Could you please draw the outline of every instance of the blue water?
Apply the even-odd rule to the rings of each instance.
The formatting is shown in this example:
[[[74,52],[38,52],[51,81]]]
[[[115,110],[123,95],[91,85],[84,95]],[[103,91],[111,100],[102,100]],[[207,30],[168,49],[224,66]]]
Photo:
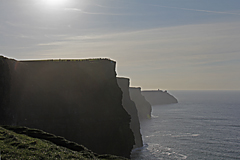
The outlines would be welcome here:
[[[171,91],[169,92],[179,100],[178,104],[165,105],[157,106],[153,106],[152,119],[141,123],[142,133],[144,141],[144,147],[143,147],[132,152],[132,160],[156,160],[160,159],[167,160],[196,160],[200,159],[209,160],[232,160],[240,159],[240,91]]]

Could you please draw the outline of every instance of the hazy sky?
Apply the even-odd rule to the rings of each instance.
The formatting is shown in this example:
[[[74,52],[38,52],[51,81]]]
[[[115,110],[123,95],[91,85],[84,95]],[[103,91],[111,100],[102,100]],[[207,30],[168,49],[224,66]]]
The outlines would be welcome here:
[[[157,88],[170,90],[185,89],[206,89],[215,90],[236,89],[240,90],[240,0],[0,0],[0,54],[12,58],[20,60],[27,59],[77,58],[100,57],[107,57],[117,61],[117,70],[118,76],[125,76],[131,78],[131,86],[140,86],[144,89],[157,89]]]

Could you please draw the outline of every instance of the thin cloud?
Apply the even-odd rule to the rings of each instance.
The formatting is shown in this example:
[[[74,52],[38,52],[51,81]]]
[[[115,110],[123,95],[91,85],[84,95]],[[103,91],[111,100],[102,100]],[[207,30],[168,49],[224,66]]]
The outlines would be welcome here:
[[[231,23],[223,23],[203,24],[187,25],[163,28],[157,28],[153,29],[119,33],[78,36],[68,36],[64,37],[59,41],[42,43],[38,45],[42,52],[37,51],[39,55],[52,58],[64,58],[109,57],[118,61],[118,66],[117,72],[119,76],[130,76],[133,82],[132,85],[142,84],[143,87],[150,88],[150,84],[143,82],[148,81],[157,86],[159,83],[166,88],[183,86],[186,88],[197,87],[195,86],[210,88],[214,85],[221,88],[223,81],[216,82],[214,77],[222,78],[239,79],[238,68],[240,67],[238,62],[240,58],[239,53],[240,50],[239,45],[240,39],[238,30],[240,23],[235,22]],[[194,82],[190,86],[185,83],[189,81],[189,77],[194,77]],[[178,86],[175,83],[174,79],[178,79]],[[147,77],[141,82],[142,76]],[[236,87],[240,82],[234,82]],[[153,77],[158,80],[152,80]],[[208,82],[206,87],[206,82]]]
[[[77,11],[81,12],[83,10],[76,8],[64,8],[65,11]]]
[[[205,12],[219,14],[225,14],[236,15],[240,15],[239,13],[225,12],[214,11],[206,10],[193,9],[187,8],[173,7],[168,6],[156,5],[151,5],[154,6],[166,8],[178,9],[192,11],[201,12]]]
[[[10,26],[17,27],[29,27],[30,25],[29,24],[19,23],[12,22],[8,21],[7,21],[4,23]]]
[[[5,24],[9,26],[21,28],[37,29],[46,30],[55,30],[60,28],[46,27],[41,27],[33,25],[29,23],[30,24],[26,23],[19,23],[8,21],[6,21]]]
[[[98,13],[92,12],[80,11],[85,14],[96,15],[103,15],[116,16],[125,16],[130,14],[122,14],[108,13]]]
[[[39,46],[60,46],[66,44],[66,42],[50,42],[48,43],[41,43],[37,45]]]
[[[80,12],[84,14],[95,15],[101,15],[116,16],[128,16],[132,15],[133,17],[133,15],[137,16],[146,15],[144,14],[125,14],[111,13],[96,12],[90,12],[84,11],[80,9],[76,8],[64,8],[65,11],[71,11]]]
[[[63,10],[68,11],[75,11],[80,12],[84,14],[98,15],[123,15],[125,14],[120,14],[106,13],[101,13],[87,12],[77,8],[66,8]]]
[[[13,50],[20,50],[33,49],[36,47],[34,46],[22,47],[8,46],[1,46],[0,44],[0,49],[4,49]]]
[[[91,5],[94,5],[98,7],[105,8],[124,8],[122,7],[116,7],[110,6],[112,7],[108,6],[102,5],[95,3],[91,3]]]

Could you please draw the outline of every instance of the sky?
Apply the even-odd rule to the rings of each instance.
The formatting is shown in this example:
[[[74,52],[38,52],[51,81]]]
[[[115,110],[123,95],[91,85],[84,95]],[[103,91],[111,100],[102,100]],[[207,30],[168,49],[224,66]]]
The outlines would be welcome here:
[[[34,59],[55,59],[90,58],[94,57],[109,58],[117,62],[117,66],[116,70],[119,77],[127,77],[131,79],[131,86],[142,87],[143,90],[150,89],[177,90],[240,90],[240,0],[0,0],[0,55],[19,60]]]

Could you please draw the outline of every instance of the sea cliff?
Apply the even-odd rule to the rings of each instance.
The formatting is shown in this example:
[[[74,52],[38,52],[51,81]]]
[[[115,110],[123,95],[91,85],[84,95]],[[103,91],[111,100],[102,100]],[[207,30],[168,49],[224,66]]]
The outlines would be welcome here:
[[[7,123],[9,119],[7,112],[7,107],[9,103],[10,93],[10,83],[11,79],[10,75],[9,68],[6,58],[0,56],[0,122],[3,123]]]
[[[138,148],[143,146],[142,136],[140,130],[140,124],[138,116],[138,112],[135,104],[130,98],[129,90],[130,80],[131,79],[120,77],[118,77],[117,80],[118,84],[121,89],[123,93],[123,97],[122,102],[124,109],[129,113],[127,114],[131,115],[131,120],[130,127],[134,133],[135,141],[134,149],[137,148]]]
[[[117,83],[115,68],[116,63],[112,60],[106,59],[70,60],[56,60],[34,61],[18,61],[0,56],[1,75],[0,86],[1,91],[0,104],[1,118],[0,124],[23,126],[40,129],[85,146],[91,150],[99,154],[111,154],[120,156],[129,157],[134,144],[134,137],[130,127],[130,116],[125,110],[122,105],[122,92]]]
[[[151,115],[152,109],[151,105],[145,98],[141,93],[141,88],[139,87],[130,87],[129,89],[131,101],[132,99],[136,105],[138,111],[138,115],[141,121],[143,119],[147,119],[151,118]]]
[[[144,95],[147,100],[152,106],[155,105],[160,105],[167,104],[178,103],[178,101],[174,96],[170,95],[167,91],[157,90],[144,90],[146,91],[142,91],[142,95]]]

